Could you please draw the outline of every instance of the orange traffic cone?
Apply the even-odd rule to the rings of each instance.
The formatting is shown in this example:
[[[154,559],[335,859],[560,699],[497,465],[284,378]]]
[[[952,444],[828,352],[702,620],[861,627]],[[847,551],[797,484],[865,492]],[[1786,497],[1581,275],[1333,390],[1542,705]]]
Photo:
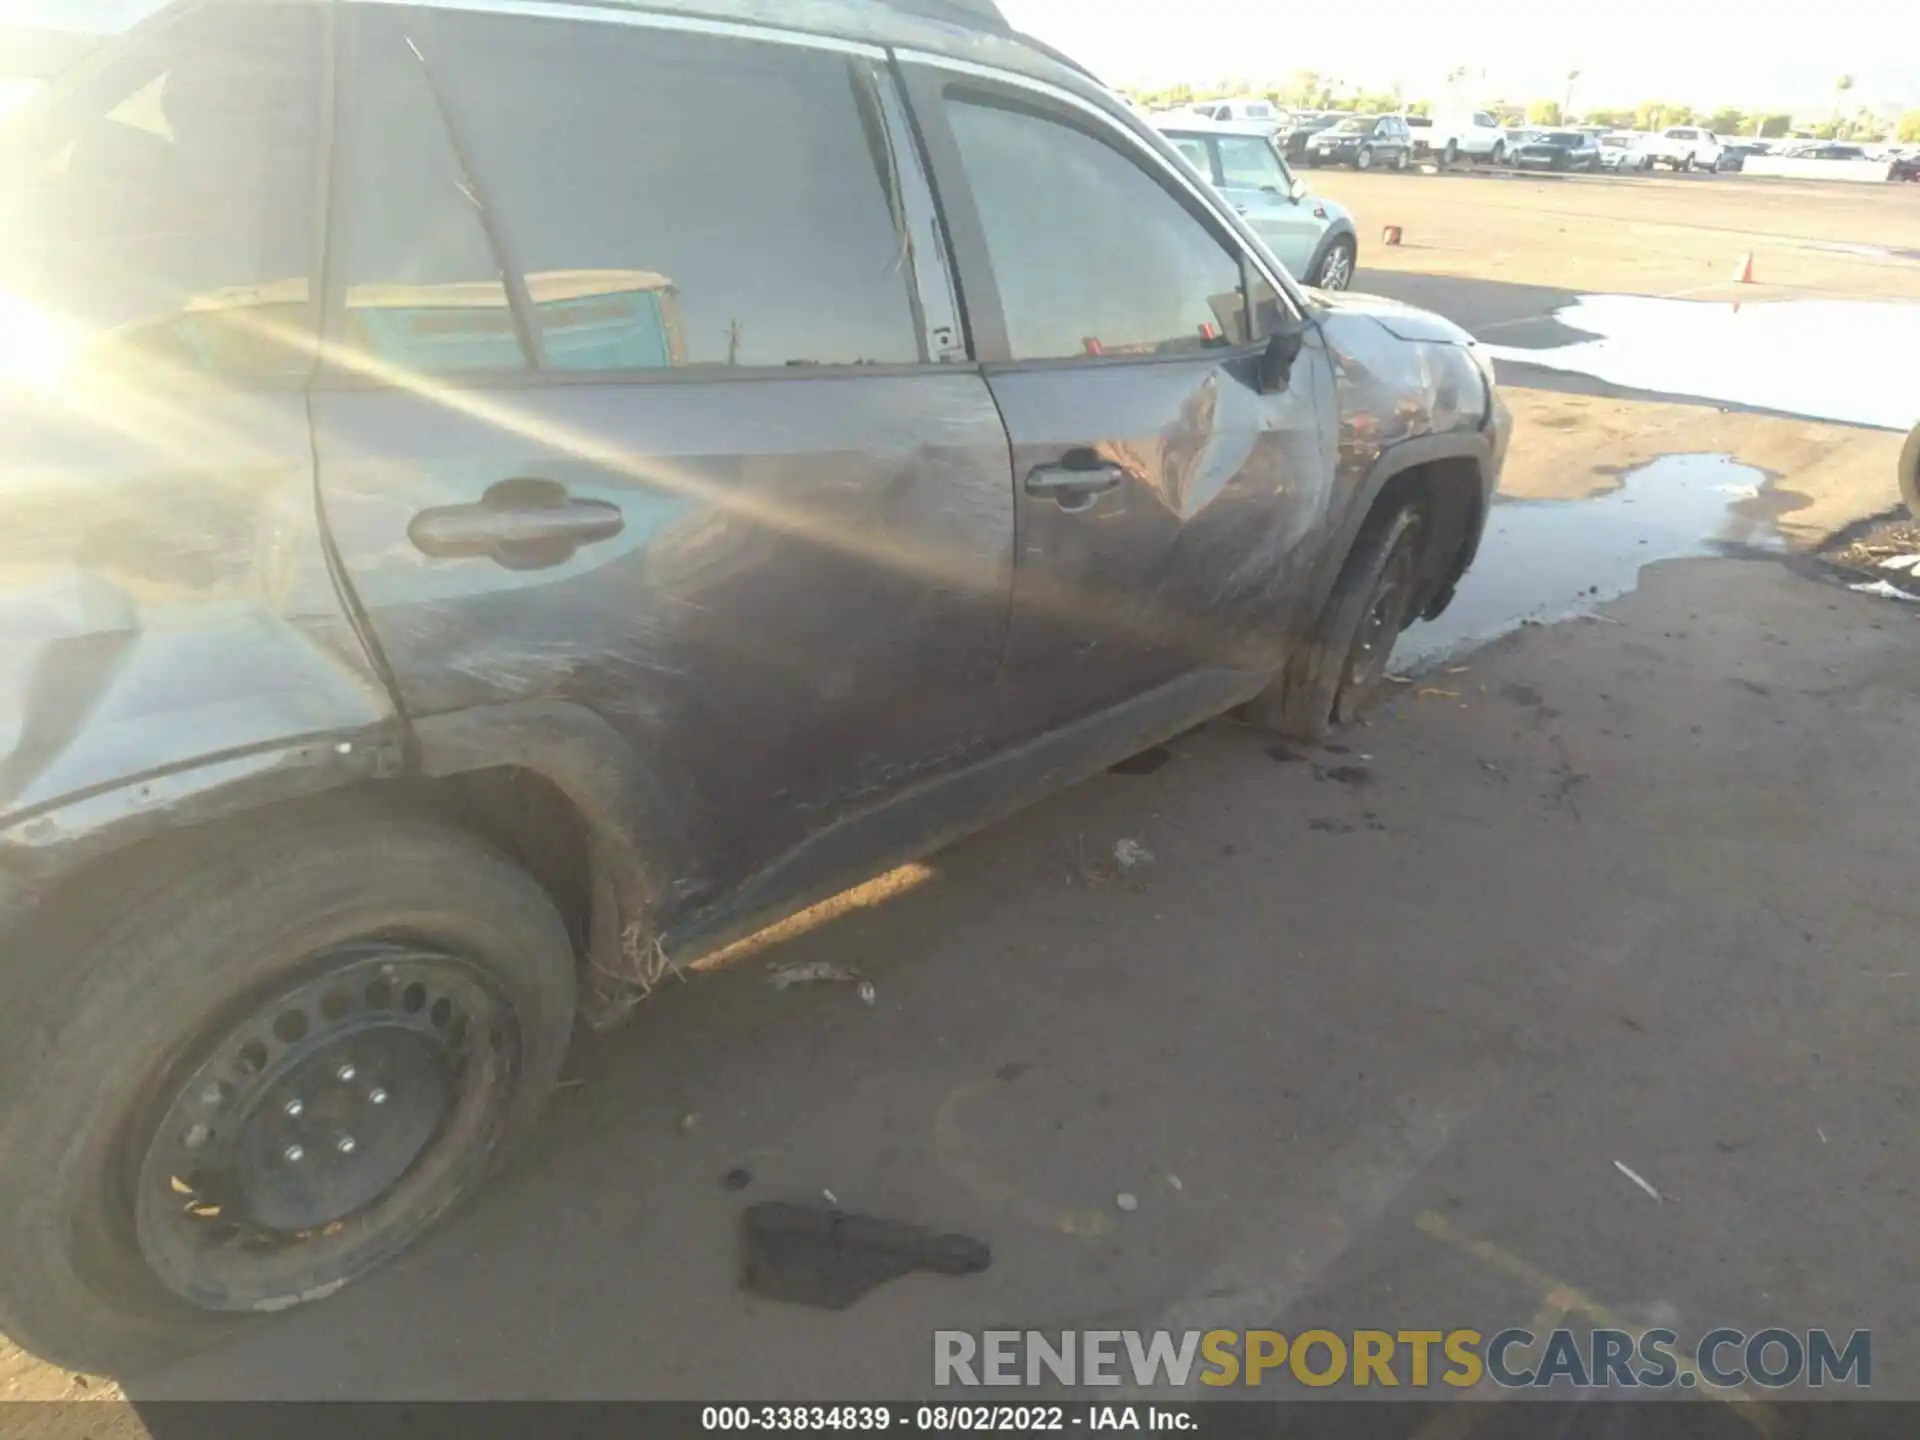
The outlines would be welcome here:
[[[1754,284],[1753,273],[1753,253],[1746,251],[1734,277],[1734,283],[1745,284]]]

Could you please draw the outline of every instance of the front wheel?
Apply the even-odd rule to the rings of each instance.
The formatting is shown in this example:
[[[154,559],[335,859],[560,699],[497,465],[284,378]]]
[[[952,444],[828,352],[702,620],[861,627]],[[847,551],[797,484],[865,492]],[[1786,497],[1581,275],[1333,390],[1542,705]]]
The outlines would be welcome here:
[[[1356,721],[1385,689],[1388,663],[1394,644],[1411,615],[1418,582],[1423,526],[1420,508],[1406,505],[1370,516],[1319,616],[1273,684],[1250,704],[1246,713],[1252,722],[1303,743],[1320,744],[1334,725]]]
[[[1355,271],[1356,248],[1352,240],[1343,236],[1334,240],[1328,247],[1308,284],[1325,290],[1344,290],[1350,286]]]
[[[1457,161],[1459,157],[1459,148],[1457,142],[1450,139],[1447,143],[1442,155],[1442,166],[1450,169]]]
[[[1694,161],[1693,157],[1690,153],[1682,157],[1676,168],[1683,172],[1691,172],[1694,167]]]
[[[144,1364],[216,1334],[235,1317],[317,1300],[388,1261],[473,1190],[538,1116],[566,1052],[574,1014],[573,950],[567,927],[538,883],[484,843],[436,821],[367,804],[329,803],[160,843],[117,863],[108,883],[79,885],[28,922],[0,984],[0,1153],[8,1157],[9,1211],[0,1222],[0,1327],[27,1348],[92,1369]]]
[[[1354,169],[1363,171],[1371,169],[1373,162],[1373,152],[1370,146],[1363,145],[1359,148],[1354,160]]]
[[[1396,153],[1393,169],[1404,172],[1409,167],[1410,159],[1407,151],[1403,149]]]
[[[1508,156],[1504,142],[1496,142],[1490,154],[1490,161],[1493,165],[1498,166],[1504,165]]]

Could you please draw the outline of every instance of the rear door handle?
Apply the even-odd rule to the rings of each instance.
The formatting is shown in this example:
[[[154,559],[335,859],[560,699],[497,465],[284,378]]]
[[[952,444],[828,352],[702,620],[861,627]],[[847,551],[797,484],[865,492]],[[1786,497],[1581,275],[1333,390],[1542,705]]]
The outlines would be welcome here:
[[[1030,470],[1024,483],[1025,493],[1036,498],[1052,498],[1067,513],[1081,513],[1096,504],[1100,495],[1120,487],[1127,478],[1127,471],[1119,464],[1092,459],[1091,452],[1084,452],[1089,458],[1082,460],[1071,454],[1061,462],[1039,465]]]
[[[408,528],[409,539],[421,553],[434,558],[487,558],[507,569],[525,570],[557,566],[573,558],[582,546],[614,537],[624,529],[624,518],[617,507],[605,501],[572,498],[563,486],[545,479],[517,478],[492,485],[478,503],[429,508],[415,515]]]

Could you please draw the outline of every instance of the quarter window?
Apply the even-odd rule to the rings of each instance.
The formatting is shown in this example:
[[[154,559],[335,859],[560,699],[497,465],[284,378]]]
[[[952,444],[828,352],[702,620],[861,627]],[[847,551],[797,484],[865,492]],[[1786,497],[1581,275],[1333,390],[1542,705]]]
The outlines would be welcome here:
[[[1138,163],[1084,131],[1024,110],[950,97],[947,112],[981,221],[1015,359],[1186,353],[1242,341],[1248,333],[1240,259]]]
[[[0,344],[28,371],[39,361],[131,362],[183,373],[242,378],[295,377],[310,368],[319,84],[317,14],[308,7],[210,7],[163,28],[118,62],[60,98],[29,132],[11,134],[0,188]],[[11,354],[43,341],[46,355]]]

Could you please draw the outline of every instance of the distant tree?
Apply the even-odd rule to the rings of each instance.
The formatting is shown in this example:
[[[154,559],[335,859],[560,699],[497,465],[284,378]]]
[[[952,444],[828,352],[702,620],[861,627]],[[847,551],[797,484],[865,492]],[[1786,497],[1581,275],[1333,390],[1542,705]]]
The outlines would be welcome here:
[[[1560,124],[1562,112],[1560,102],[1550,99],[1543,99],[1532,102],[1527,108],[1526,119],[1529,124],[1545,126],[1554,126]]]
[[[1636,118],[1634,112],[1626,110],[1593,109],[1587,111],[1583,118],[1586,124],[1614,129],[1628,129],[1634,126]]]
[[[1900,116],[1897,127],[1897,137],[1902,143],[1920,141],[1920,110],[1909,110]]]
[[[1730,135],[1740,133],[1745,118],[1742,111],[1729,107],[1714,111],[1704,122],[1709,129],[1717,133]]]
[[[1416,116],[1431,116],[1432,102],[1423,99],[1415,102],[1408,107],[1407,113]],[[1915,116],[1920,116],[1920,112],[1915,112]]]
[[[1768,114],[1762,119],[1757,133],[1760,138],[1779,138],[1787,136],[1791,127],[1791,118],[1789,114]]]

